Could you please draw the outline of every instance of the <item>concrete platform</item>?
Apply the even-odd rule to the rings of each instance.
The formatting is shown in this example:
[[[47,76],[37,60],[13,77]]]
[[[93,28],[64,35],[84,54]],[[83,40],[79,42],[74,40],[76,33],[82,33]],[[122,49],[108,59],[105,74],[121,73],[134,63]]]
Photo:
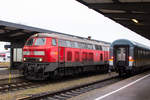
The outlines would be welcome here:
[[[103,88],[98,89],[85,93],[70,99],[68,100],[150,100],[150,71],[148,72],[146,72],[142,74],[138,75],[135,76],[124,80],[114,84],[107,86]]]
[[[15,77],[19,77],[20,75],[19,70],[11,70],[7,68],[0,68],[0,79],[10,78],[9,77],[10,72],[11,73],[11,77],[14,78]]]

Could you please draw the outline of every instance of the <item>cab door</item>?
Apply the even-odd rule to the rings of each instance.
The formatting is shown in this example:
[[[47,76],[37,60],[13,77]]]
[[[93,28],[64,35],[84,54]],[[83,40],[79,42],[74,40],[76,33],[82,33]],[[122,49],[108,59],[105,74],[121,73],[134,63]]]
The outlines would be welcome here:
[[[59,55],[58,57],[60,58],[58,58],[60,63],[66,62],[65,61],[65,47],[58,47]]]

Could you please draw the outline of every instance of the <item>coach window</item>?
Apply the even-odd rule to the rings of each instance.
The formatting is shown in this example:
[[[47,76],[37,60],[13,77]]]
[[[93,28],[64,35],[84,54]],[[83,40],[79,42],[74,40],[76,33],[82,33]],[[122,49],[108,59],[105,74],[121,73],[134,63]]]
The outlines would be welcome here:
[[[52,45],[55,46],[57,45],[56,39],[52,39]]]
[[[134,57],[135,61],[138,57],[138,52],[136,47],[135,50],[134,56],[135,58]]]
[[[138,48],[138,54],[140,57],[140,50]]]

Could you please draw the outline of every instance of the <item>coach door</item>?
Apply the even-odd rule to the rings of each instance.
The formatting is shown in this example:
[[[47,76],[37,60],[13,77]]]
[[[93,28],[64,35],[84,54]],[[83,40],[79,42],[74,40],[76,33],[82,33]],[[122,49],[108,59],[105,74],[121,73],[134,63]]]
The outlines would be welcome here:
[[[129,51],[129,47],[127,46],[117,46],[119,47],[115,47],[114,51],[115,50],[114,54],[115,52],[115,64],[117,64],[117,66],[127,66],[128,64],[128,59]]]
[[[59,57],[58,55],[59,59],[58,57],[60,63],[63,64],[65,61],[65,49],[66,48],[62,47],[57,48],[59,49]]]

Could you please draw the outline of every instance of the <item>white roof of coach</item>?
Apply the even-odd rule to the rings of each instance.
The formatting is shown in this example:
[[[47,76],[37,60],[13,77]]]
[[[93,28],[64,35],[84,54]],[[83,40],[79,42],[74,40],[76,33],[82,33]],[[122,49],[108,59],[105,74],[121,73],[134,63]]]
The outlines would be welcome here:
[[[126,45],[127,44],[131,46],[135,46],[148,49],[150,50],[150,47],[136,42],[130,40],[124,39],[117,39],[119,40],[115,40],[111,45],[112,48],[114,45]]]

